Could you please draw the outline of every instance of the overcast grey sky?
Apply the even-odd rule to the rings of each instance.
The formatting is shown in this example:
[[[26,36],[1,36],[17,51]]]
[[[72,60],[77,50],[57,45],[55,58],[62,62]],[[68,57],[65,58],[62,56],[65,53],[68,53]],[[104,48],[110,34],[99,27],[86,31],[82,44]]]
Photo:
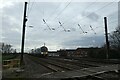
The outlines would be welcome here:
[[[26,29],[25,49],[27,51],[33,48],[37,48],[41,47],[45,42],[49,50],[66,49],[73,49],[79,47],[99,47],[103,45],[105,42],[103,17],[108,17],[108,27],[109,33],[113,31],[114,31],[118,24],[118,0],[110,0],[105,2],[98,0],[92,0],[92,2],[87,0],[83,2],[75,1],[68,0],[60,2],[55,1],[55,2],[48,1],[44,2],[43,1],[39,2],[34,0],[25,0],[28,1],[27,16],[28,19]],[[2,25],[1,32],[2,38],[0,41],[9,44],[13,45],[13,48],[17,48],[18,51],[20,51],[21,45],[21,39],[23,19],[23,14],[24,2],[12,1],[8,1],[6,0],[1,3],[0,4],[0,17],[2,20]],[[46,26],[48,25],[51,29],[53,28],[56,30],[51,30]],[[65,32],[64,29],[65,27],[65,30],[69,30],[71,32]],[[43,23],[43,19],[45,20],[47,24]],[[78,24],[81,26],[82,30],[79,28]],[[94,30],[94,31],[90,28],[90,24]],[[62,26],[60,26],[59,21],[61,22]],[[31,26],[32,24],[33,28],[27,26]],[[82,33],[84,32],[82,31],[87,32],[88,33]]]

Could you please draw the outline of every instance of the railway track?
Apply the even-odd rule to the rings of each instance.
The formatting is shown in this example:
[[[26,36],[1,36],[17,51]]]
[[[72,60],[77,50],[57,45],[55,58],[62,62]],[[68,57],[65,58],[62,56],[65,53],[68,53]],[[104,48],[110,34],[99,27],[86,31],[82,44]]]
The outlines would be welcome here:
[[[57,65],[61,65],[63,68],[63,66],[67,68],[69,68],[69,70],[77,70],[83,68],[85,68],[85,66],[75,65],[76,64],[67,63],[63,61],[59,61],[50,59],[45,59],[43,60],[49,61]]]
[[[44,59],[32,56],[28,56],[29,58],[39,64],[40,64],[45,67],[48,68],[54,72],[60,72],[72,70],[71,68],[63,66],[59,64],[56,64]]]
[[[42,62],[43,67],[45,63],[46,63],[52,66],[54,65],[55,66],[65,69],[65,71],[68,70],[68,71],[73,70],[77,70],[90,67],[97,67],[97,66],[83,63],[75,62],[68,61],[56,59],[44,58],[35,57],[38,59],[40,59],[35,62],[40,61],[44,62],[43,64]],[[64,71],[64,70],[63,69],[63,71]]]
[[[106,78],[103,73],[106,73],[104,72],[101,73],[101,70],[99,70],[100,69],[92,66],[89,70],[89,68],[88,69],[83,67],[83,68],[79,70],[78,71],[76,67],[76,70],[74,68],[77,66],[74,63],[69,62],[68,61],[64,62],[64,60],[62,61],[54,59],[49,59],[41,58],[27,55],[29,56],[26,57],[30,58],[30,59],[38,64],[43,66],[51,70],[51,72],[49,73],[42,74],[41,73],[40,78],[55,78],[57,76],[61,78],[58,80],[117,80],[115,79],[108,79],[109,77]],[[78,76],[76,76],[64,78],[65,75],[68,76],[66,75],[70,76],[71,74],[71,76],[75,73],[76,75],[76,72]],[[68,65],[68,62],[69,64],[70,67],[66,66],[67,65]],[[76,66],[74,66],[70,66],[71,65],[73,65],[74,64]],[[80,77],[82,73],[83,77]],[[98,73],[94,73],[97,71],[98,70]],[[86,75],[88,76],[84,76],[84,74]],[[106,67],[105,71],[107,69]],[[91,65],[88,66],[90,67]],[[53,73],[56,72],[58,73]],[[60,76],[57,75],[62,75]],[[107,73],[106,74],[107,76]],[[53,76],[50,76],[51,75]]]
[[[92,63],[96,62],[94,63],[98,62],[96,63],[109,64],[119,64],[120,60],[118,59],[114,60],[110,59],[106,60],[108,59],[99,59],[91,58],[93,59],[87,58],[81,58],[71,57],[73,58],[68,57],[65,59],[69,59],[80,60],[87,62],[94,62]]]
[[[95,69],[90,70],[92,69],[87,69],[84,71],[85,70],[76,71],[72,71],[60,73],[55,73],[48,75],[42,76],[42,78],[60,78],[60,80],[119,80],[119,72],[117,72],[114,70],[115,68],[115,65],[114,67],[111,66],[111,68],[110,67],[106,67],[110,69],[109,70],[106,70],[105,66],[103,69],[102,67],[96,68],[99,70],[95,71],[93,70]],[[113,68],[114,68],[113,70],[112,68]],[[63,76],[64,75],[66,76]]]
[[[100,67],[96,64],[91,64],[88,62],[85,63],[85,62],[73,60],[64,59],[54,58],[48,58],[51,60],[55,60],[61,62],[65,62],[63,63],[69,64],[76,65],[82,68],[95,67]]]
[[[105,62],[103,61],[101,62],[97,60],[96,62],[94,58],[94,60],[90,60],[81,58],[80,59],[76,59],[72,58],[74,59],[69,58],[65,59],[67,58],[59,58],[51,57],[47,57],[50,59],[59,61],[73,64],[77,65],[82,67],[82,66],[87,68],[90,67],[95,67],[104,66],[111,65],[113,64],[112,63],[106,63],[106,60]],[[115,63],[114,61],[113,65],[114,64],[117,64],[117,62]]]

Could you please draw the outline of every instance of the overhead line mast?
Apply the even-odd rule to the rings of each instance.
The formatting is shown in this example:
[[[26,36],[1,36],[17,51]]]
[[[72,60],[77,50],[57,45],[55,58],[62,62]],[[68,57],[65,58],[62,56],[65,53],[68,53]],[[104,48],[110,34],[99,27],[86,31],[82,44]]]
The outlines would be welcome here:
[[[29,3],[25,2],[24,11],[23,22],[23,26],[22,39],[21,52],[21,53],[20,66],[24,65],[23,64],[23,60],[24,48],[25,35],[25,29],[27,20],[26,16],[27,18],[26,14],[27,8],[27,4]]]
[[[108,35],[107,22],[107,17],[104,17],[105,30],[105,34],[106,42],[106,50],[107,48],[106,56],[107,60],[109,57],[109,50],[110,48],[108,39]]]

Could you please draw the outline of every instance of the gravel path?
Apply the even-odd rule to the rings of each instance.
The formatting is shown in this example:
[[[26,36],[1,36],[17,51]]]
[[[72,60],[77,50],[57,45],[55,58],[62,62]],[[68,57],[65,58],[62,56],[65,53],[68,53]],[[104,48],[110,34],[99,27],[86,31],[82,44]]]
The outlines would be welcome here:
[[[24,71],[21,75],[26,78],[40,78],[41,75],[43,75],[47,74],[51,72],[52,71],[48,69],[39,64],[38,64],[30,59],[29,60],[29,56],[28,55],[24,55],[24,60],[25,64]]]

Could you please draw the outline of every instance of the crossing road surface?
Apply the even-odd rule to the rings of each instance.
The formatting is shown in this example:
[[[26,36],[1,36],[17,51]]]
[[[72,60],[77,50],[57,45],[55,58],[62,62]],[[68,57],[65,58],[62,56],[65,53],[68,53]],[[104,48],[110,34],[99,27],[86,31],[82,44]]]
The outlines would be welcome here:
[[[90,75],[94,75],[99,74],[110,71],[117,71],[118,69],[118,65],[111,65],[107,66],[95,67],[81,69],[81,70],[72,71],[62,72],[54,73],[47,75],[41,77],[50,78],[71,78],[78,77],[82,77]]]

